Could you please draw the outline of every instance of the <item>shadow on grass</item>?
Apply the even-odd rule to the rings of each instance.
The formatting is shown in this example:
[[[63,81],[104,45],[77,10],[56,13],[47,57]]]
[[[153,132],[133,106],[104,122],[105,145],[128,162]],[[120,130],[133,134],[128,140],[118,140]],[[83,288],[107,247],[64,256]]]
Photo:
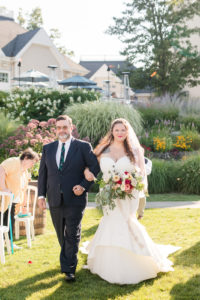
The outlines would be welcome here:
[[[191,267],[192,265],[196,265],[200,266],[200,242],[197,243],[188,249],[185,250],[175,257],[175,264],[178,265],[187,266]]]
[[[35,298],[31,299],[50,300],[72,299],[91,300],[99,299],[98,300],[114,299],[125,296],[138,290],[145,286],[145,287],[153,285],[156,279],[162,276],[162,274],[157,276],[157,278],[145,281],[135,285],[121,285],[111,284],[103,280],[96,275],[91,274],[88,270],[84,270],[82,269],[76,273],[76,283],[65,283],[64,276],[59,274],[61,272],[57,269],[53,269],[36,275],[25,279],[14,284],[4,288],[0,288],[0,300],[25,300],[32,297],[35,292]]]
[[[185,283],[181,283],[174,285],[170,292],[171,298],[171,300],[180,300],[185,299],[192,300],[196,300],[200,299],[200,284],[199,286],[200,279],[200,275],[196,275],[190,279]]]
[[[87,229],[83,230],[82,229],[81,237],[82,235],[82,239],[87,238],[94,235],[97,230],[97,229],[99,225],[98,223],[97,225],[95,225]]]
[[[52,287],[59,282],[58,279],[54,279],[54,277],[58,275],[58,273],[60,273],[59,269],[55,269],[57,270],[50,270],[36,275],[32,277],[27,278],[12,285],[8,285],[10,286],[5,288],[0,288],[0,299],[3,300],[14,300],[12,299],[20,300],[18,299],[24,300],[28,297],[35,293],[39,291],[48,289]],[[48,279],[52,279],[49,283],[44,281]]]

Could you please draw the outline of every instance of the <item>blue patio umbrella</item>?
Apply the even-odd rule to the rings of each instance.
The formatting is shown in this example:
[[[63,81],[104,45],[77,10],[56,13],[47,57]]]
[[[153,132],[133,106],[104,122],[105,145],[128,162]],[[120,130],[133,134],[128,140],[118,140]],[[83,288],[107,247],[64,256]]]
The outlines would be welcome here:
[[[85,77],[77,75],[72,77],[71,77],[63,80],[57,83],[60,85],[71,86],[77,86],[75,87],[83,86],[94,85],[95,87],[96,83],[94,81],[90,80]]]
[[[91,86],[83,86],[77,87],[79,88],[84,89],[93,90],[91,89],[97,90],[101,90],[103,89],[97,86],[98,85],[95,85]],[[77,89],[77,88],[76,86],[71,86],[69,87],[70,91],[72,89]]]

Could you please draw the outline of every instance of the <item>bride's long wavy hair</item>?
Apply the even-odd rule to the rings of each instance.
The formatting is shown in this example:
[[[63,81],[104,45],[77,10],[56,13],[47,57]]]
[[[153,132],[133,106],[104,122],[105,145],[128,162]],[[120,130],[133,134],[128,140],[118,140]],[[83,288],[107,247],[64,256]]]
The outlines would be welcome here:
[[[119,119],[115,119],[111,124],[110,130],[108,132],[101,140],[94,150],[94,152],[97,157],[101,155],[112,143],[114,141],[113,130],[115,125],[118,124],[123,124],[127,131],[127,136],[125,140],[124,139],[124,144],[125,152],[132,162],[135,162],[135,160],[131,145],[129,138],[129,128],[128,124],[126,120],[122,118],[117,118]]]

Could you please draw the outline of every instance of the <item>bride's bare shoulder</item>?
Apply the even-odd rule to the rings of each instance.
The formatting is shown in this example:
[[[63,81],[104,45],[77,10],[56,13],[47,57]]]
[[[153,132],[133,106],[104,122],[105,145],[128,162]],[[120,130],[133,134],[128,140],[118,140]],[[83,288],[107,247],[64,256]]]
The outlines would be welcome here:
[[[97,150],[95,154],[97,155],[97,158],[99,162],[101,158],[107,155],[107,153],[111,152],[110,151],[110,147],[109,146],[105,148],[105,146],[101,145]]]

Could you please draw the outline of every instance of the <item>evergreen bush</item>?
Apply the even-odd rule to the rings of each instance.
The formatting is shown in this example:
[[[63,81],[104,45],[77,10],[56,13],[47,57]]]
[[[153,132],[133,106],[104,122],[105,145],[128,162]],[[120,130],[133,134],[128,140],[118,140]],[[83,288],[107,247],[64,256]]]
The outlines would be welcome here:
[[[73,122],[77,127],[78,133],[79,131],[80,138],[84,137],[88,137],[93,146],[96,146],[101,139],[106,134],[110,127],[112,121],[117,118],[124,118],[128,120],[135,130],[136,134],[140,133],[142,128],[141,123],[141,118],[139,113],[135,109],[130,106],[126,104],[122,104],[109,102],[94,101],[96,102],[87,102],[83,104],[75,104],[69,107],[65,112],[67,114],[72,118]]]

